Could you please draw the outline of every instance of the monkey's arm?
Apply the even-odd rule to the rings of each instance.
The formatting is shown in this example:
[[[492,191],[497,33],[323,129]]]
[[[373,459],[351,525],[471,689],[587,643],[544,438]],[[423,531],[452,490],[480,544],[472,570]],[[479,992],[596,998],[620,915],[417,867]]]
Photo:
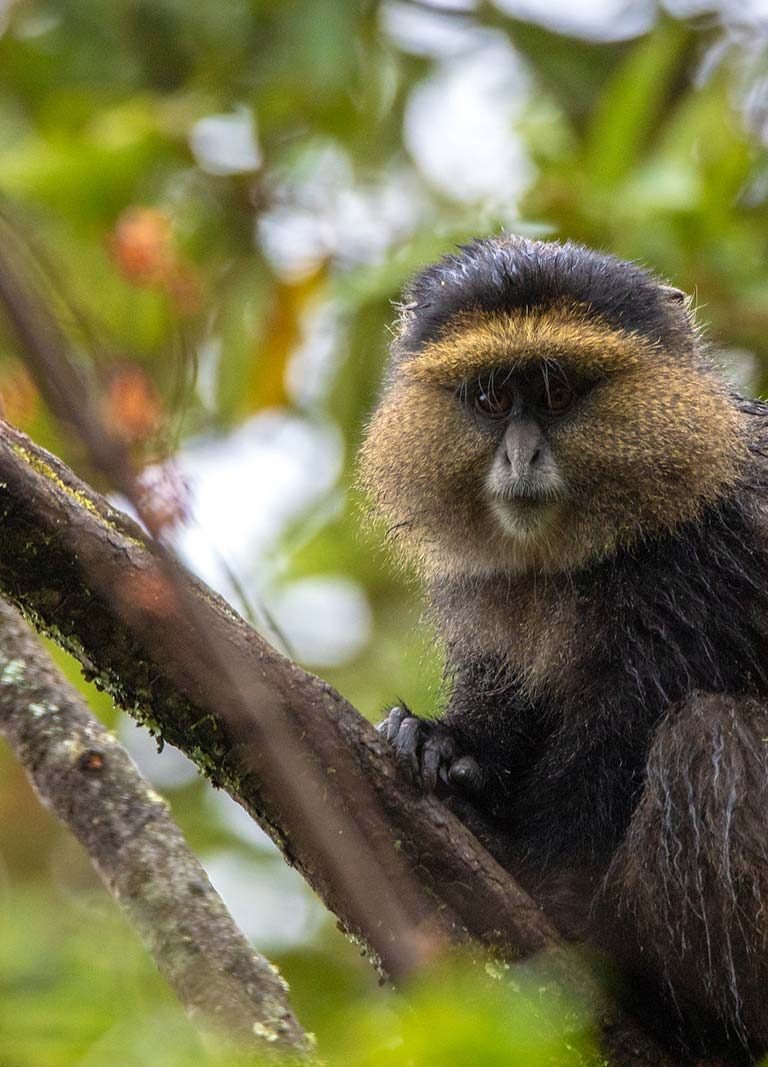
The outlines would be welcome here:
[[[702,1037],[707,1040],[707,1015],[761,1053],[768,1045],[768,930],[765,910],[768,899],[768,751],[768,711],[755,699],[698,694],[667,716],[658,727],[648,758],[643,789],[626,836],[613,861],[606,884],[620,919],[618,941],[627,943],[628,922],[637,932],[638,957],[651,965],[674,990],[675,999],[690,1029],[700,1016]]]

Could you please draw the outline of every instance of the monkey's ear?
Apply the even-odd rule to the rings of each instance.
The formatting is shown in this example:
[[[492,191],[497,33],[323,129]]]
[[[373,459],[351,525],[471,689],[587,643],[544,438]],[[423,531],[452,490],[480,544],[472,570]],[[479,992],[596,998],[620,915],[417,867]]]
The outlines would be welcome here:
[[[667,285],[660,285],[659,287],[666,298],[675,303],[684,303],[687,299],[687,294],[683,291],[675,287]]]

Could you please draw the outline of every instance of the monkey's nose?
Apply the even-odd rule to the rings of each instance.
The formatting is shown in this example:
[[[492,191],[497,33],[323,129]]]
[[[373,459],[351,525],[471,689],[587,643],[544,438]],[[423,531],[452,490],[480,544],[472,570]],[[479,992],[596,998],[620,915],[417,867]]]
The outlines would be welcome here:
[[[546,451],[546,443],[538,425],[531,420],[511,422],[505,432],[503,447],[512,472],[516,476],[522,476],[534,469],[540,464]]]

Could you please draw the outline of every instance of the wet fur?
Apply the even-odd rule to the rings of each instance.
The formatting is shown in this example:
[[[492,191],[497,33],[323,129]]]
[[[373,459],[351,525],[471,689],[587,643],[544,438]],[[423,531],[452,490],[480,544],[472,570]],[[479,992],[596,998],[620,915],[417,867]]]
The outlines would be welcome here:
[[[445,639],[452,694],[440,723],[452,731],[461,752],[476,756],[488,775],[485,794],[472,806],[452,798],[488,844],[572,937],[588,939],[611,954],[633,980],[629,987],[667,1005],[660,1018],[664,1037],[674,1030],[692,1055],[723,1049],[746,1058],[768,1050],[768,714],[768,539],[766,526],[768,407],[728,395],[709,368],[687,310],[645,271],[576,247],[496,238],[478,243],[422,274],[409,293],[388,384],[363,452],[363,477],[385,515],[399,522],[404,552],[422,568],[436,622]],[[607,456],[637,453],[638,482],[610,487],[572,475],[588,517],[567,528],[567,538],[527,564],[502,555],[493,567],[494,542],[475,528],[479,506],[470,479],[480,480],[487,456],[469,430],[450,440],[448,407],[438,416],[427,400],[440,374],[476,342],[475,363],[487,365],[505,331],[532,330],[532,315],[551,338],[564,322],[587,340],[607,331],[623,355],[647,373],[616,388],[616,402],[595,410],[614,422],[584,427],[571,461],[588,467],[596,433]],[[570,333],[564,356],[578,362],[578,340]],[[655,433],[651,453],[637,436],[638,419],[644,434]],[[622,521],[626,508],[636,508],[631,524]]]

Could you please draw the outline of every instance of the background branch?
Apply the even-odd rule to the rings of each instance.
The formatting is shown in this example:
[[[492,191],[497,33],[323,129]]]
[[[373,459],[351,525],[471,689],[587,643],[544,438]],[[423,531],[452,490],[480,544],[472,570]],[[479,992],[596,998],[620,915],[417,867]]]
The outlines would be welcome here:
[[[84,847],[108,889],[122,907],[190,1016],[198,1023],[257,1051],[306,1055],[310,1045],[289,1004],[285,984],[272,964],[255,952],[232,919],[170,815],[166,804],[142,777],[122,747],[91,713],[79,693],[66,681],[16,610],[0,599],[0,730],[22,765],[42,802],[68,827]]]

